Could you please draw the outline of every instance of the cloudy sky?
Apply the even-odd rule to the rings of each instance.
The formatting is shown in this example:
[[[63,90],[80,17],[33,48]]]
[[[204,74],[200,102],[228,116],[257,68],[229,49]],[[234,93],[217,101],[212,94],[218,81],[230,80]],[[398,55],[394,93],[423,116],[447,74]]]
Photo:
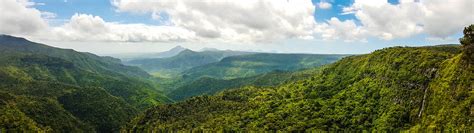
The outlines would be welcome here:
[[[68,48],[100,54],[152,52],[162,51],[178,45],[197,50],[206,47],[237,50],[297,53],[348,53],[353,54],[370,52],[376,49],[393,46],[416,46],[454,43],[458,43],[463,27],[474,23],[474,0],[318,0],[179,0],[0,0],[0,34],[7,34],[23,37],[57,47]]]

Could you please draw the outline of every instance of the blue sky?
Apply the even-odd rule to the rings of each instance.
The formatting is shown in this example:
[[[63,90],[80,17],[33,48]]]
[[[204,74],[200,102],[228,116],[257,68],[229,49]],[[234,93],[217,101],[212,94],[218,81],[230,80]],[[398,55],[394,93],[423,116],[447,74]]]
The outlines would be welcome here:
[[[200,49],[206,47],[212,47],[223,49],[262,51],[273,51],[295,53],[348,53],[352,54],[367,53],[377,49],[393,46],[419,46],[452,43],[458,43],[457,38],[461,37],[461,27],[474,22],[472,9],[461,9],[463,5],[472,4],[471,0],[457,0],[445,3],[441,1],[429,3],[424,1],[414,0],[408,2],[396,0],[313,0],[303,5],[297,2],[289,3],[295,5],[289,6],[282,5],[272,1],[261,0],[267,5],[249,2],[242,4],[238,2],[208,2],[184,1],[187,11],[198,12],[195,14],[178,11],[178,4],[164,0],[152,2],[146,1],[131,4],[126,0],[117,0],[115,4],[109,0],[32,0],[36,5],[23,7],[39,11],[43,14],[48,12],[54,14],[54,17],[47,18],[42,15],[40,19],[44,19],[48,25],[44,27],[41,35],[28,34],[17,31],[0,29],[0,33],[29,37],[34,40],[46,43],[54,46],[68,48],[100,54],[150,52],[163,51],[177,45],[181,45],[193,49]],[[448,12],[446,16],[442,14],[435,18],[420,9],[425,8],[433,12]],[[426,20],[447,20],[439,23],[440,26],[446,24],[447,30],[437,30],[436,24]],[[428,4],[461,8],[449,10],[437,9]],[[281,19],[281,22],[268,22],[266,18]],[[50,34],[57,39],[46,39],[42,35]],[[464,19],[458,23],[450,23],[451,19],[459,19]],[[261,13],[249,7],[264,8]],[[311,16],[314,22],[306,22],[307,15]],[[384,16],[377,16],[377,12],[389,12]],[[227,9],[219,7],[229,6],[227,14],[220,14]],[[287,26],[293,24],[285,28],[275,28],[264,25],[271,25],[278,27]],[[323,7],[320,3],[325,3],[331,5]],[[106,35],[95,38],[98,33]],[[425,15],[418,18],[410,15],[418,15]],[[159,18],[154,18],[152,14],[158,14]],[[10,19],[0,17],[0,21]],[[103,26],[103,29],[97,28],[93,26]],[[14,4],[14,0],[6,0]],[[305,14],[309,10],[313,13]],[[468,18],[459,18],[464,15]],[[449,11],[455,14],[449,15]],[[202,17],[206,13],[210,15]],[[130,32],[129,29],[137,29]],[[389,9],[394,9],[391,13]],[[143,35],[148,33],[153,35]]]
[[[135,23],[156,24],[160,24],[157,20],[153,20],[149,17],[149,13],[140,14],[136,13],[121,13],[114,11],[116,10],[111,4],[110,0],[35,0],[34,2],[43,3],[46,5],[37,5],[34,7],[42,11],[46,11],[51,12],[56,14],[58,20],[69,20],[75,13],[90,14],[95,15],[100,17],[107,21],[111,21],[123,23]]]

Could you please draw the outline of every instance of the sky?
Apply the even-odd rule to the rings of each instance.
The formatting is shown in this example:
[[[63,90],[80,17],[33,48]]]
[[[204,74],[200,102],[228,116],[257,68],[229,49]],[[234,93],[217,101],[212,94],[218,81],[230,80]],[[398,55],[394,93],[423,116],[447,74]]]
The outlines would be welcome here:
[[[474,1],[469,0],[294,0],[145,0],[0,0],[0,33],[22,37],[56,47],[66,48],[103,55],[123,53],[147,53],[164,51],[178,45],[195,50],[207,48],[268,52],[295,53],[346,54],[359,54],[368,53],[374,50],[394,46],[421,46],[443,44],[457,44],[463,27],[474,23]]]

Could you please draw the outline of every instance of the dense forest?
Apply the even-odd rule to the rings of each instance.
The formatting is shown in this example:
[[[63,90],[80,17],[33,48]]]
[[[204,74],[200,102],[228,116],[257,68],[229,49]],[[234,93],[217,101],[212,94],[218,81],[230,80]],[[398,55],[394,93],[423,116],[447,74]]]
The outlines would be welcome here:
[[[319,71],[321,67],[316,67],[314,68],[295,71],[285,71],[277,70],[270,72],[253,76],[241,78],[229,79],[221,79],[209,77],[202,77],[198,79],[184,84],[173,90],[166,95],[176,101],[184,100],[193,96],[206,95],[211,95],[224,90],[232,89],[236,89],[241,87],[248,86],[266,87],[277,86],[289,82],[291,82],[306,78]]]
[[[465,37],[461,39],[461,45],[446,45],[419,47],[399,47],[385,48],[366,55],[359,55],[346,57],[341,60],[322,68],[310,76],[294,82],[290,82],[274,87],[260,87],[250,86],[237,89],[226,90],[213,96],[197,96],[178,103],[157,106],[150,109],[136,118],[121,130],[136,132],[167,129],[178,130],[230,130],[239,131],[252,130],[256,131],[269,130],[319,130],[323,131],[338,130],[382,130],[391,131],[410,130],[414,131],[427,130],[458,130],[471,131],[474,127],[474,96],[473,85],[474,77],[473,56],[474,24],[464,30]]]
[[[101,57],[87,53],[82,53],[71,50],[54,48],[42,44],[31,42],[26,39],[3,35],[0,38],[0,88],[0,113],[0,127],[10,130],[26,131],[30,130],[48,130],[62,132],[70,131],[79,132],[101,131],[105,132],[116,131],[138,113],[147,108],[172,101],[156,89],[152,83],[151,76],[138,68],[122,65],[118,59],[107,57]]]

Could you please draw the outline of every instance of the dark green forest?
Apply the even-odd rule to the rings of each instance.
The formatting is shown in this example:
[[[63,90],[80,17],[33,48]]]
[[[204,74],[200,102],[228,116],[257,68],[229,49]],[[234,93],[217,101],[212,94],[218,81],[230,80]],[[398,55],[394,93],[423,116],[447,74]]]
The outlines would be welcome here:
[[[171,91],[167,96],[177,101],[186,99],[193,96],[206,95],[211,95],[224,90],[230,89],[234,89],[247,86],[253,86],[264,87],[277,86],[289,82],[291,82],[306,78],[310,76],[314,73],[319,72],[320,67],[316,67],[314,68],[295,71],[287,71],[275,70],[271,72],[266,73],[248,77],[231,79],[223,79],[213,78],[205,76],[193,81],[186,83]]]

